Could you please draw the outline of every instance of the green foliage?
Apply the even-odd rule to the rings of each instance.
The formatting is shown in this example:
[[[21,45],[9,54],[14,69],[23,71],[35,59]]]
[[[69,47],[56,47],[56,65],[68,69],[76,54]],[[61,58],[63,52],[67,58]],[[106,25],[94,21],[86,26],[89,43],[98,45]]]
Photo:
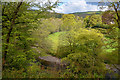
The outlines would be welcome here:
[[[65,57],[66,56],[62,56],[63,53],[65,55],[66,52],[66,55],[71,53],[75,53],[80,51],[81,52],[90,53],[95,54],[95,55],[99,53],[99,51],[102,52],[102,48],[101,47],[103,46],[103,42],[101,41],[105,38],[103,38],[103,34],[99,33],[100,32],[93,29],[90,29],[88,30],[84,28],[80,28],[79,30],[73,31],[75,30],[70,31],[63,35],[61,35],[59,39],[60,39],[59,44],[62,44],[64,43],[67,44],[62,46],[60,45],[59,46],[59,48],[57,49],[61,49],[57,51],[60,53],[58,54],[61,54],[61,57]],[[63,47],[62,49],[60,48]],[[65,50],[65,53],[64,52]]]
[[[71,14],[74,14],[75,16],[79,16],[84,18],[89,15],[97,14],[101,14],[103,12],[101,11],[90,11],[86,12],[76,12]]]
[[[51,52],[49,50],[50,48],[53,44],[52,45],[53,41],[52,43],[49,37],[48,39],[49,36],[56,32],[59,32],[59,29],[62,23],[63,22],[59,19],[52,18],[46,19],[42,19],[44,18],[40,19],[39,19],[38,23],[37,24],[38,24],[38,28],[33,30],[32,36],[35,40],[35,44],[36,42],[35,47],[36,45],[41,53],[39,54],[42,55],[46,53],[47,53]],[[55,40],[55,44],[57,40],[53,39]],[[57,46],[56,43],[54,47]],[[39,23],[40,21],[41,23],[40,25]]]
[[[114,21],[114,15],[115,13],[114,12],[109,10],[110,11],[104,11],[106,12],[102,13],[102,20],[104,24],[109,24],[110,25],[112,23],[109,23]]]
[[[108,32],[106,36],[106,40],[104,41],[105,45],[104,47],[103,45],[104,53],[102,54],[101,55],[104,59],[106,63],[113,64],[118,64],[118,45],[119,47],[118,42],[118,31],[119,29],[115,27],[113,27],[113,28],[108,30]]]
[[[108,15],[107,16],[109,16],[110,15],[110,17],[107,17],[107,18],[110,18],[113,21],[113,19],[115,24],[117,24],[117,26],[120,29],[120,12],[119,11],[120,10],[120,1],[119,0],[115,0],[113,2],[106,3],[105,2],[103,3],[103,1],[102,1],[102,5],[100,5],[101,7],[100,8],[103,9],[103,6],[106,5],[106,7],[108,7],[108,11],[105,12],[105,14],[108,13]],[[99,2],[101,4],[101,1]],[[106,20],[105,18],[104,20]],[[108,0],[109,1],[109,0]],[[108,12],[109,12],[109,13]],[[114,15],[115,14],[115,15]],[[106,17],[106,16],[105,16]],[[109,20],[110,21],[110,20]]]
[[[119,61],[118,55],[119,57],[118,53],[118,49],[111,50],[110,48],[110,50],[106,52],[105,50],[102,54],[99,55],[103,58],[101,59],[104,59],[104,62],[107,64],[119,64],[118,59]]]
[[[61,19],[55,18],[51,18],[47,19],[41,21],[42,25],[41,23],[40,28],[44,28],[45,29],[49,32],[50,32],[50,34],[57,32],[59,32],[59,28],[60,28],[62,23]]]
[[[59,44],[59,40],[60,36],[65,34],[65,32],[57,32],[53,34],[51,34],[49,35],[47,39],[46,37],[47,41],[49,41],[50,45],[49,50],[50,53],[54,55],[58,55],[57,52],[57,51]],[[62,45],[63,45],[63,44],[62,43]]]
[[[74,29],[79,29],[77,28],[82,27],[83,22],[82,18],[78,17],[77,18],[72,14],[64,14],[62,17],[63,25],[62,23],[61,31],[68,31]]]
[[[48,69],[44,69],[44,67],[42,67],[36,63],[33,63],[32,66],[30,66],[26,69],[23,68],[19,70],[17,70],[13,68],[12,70],[8,69],[4,70],[2,73],[2,75],[5,75],[1,78],[58,78],[60,76],[58,71],[56,71],[52,69],[46,68]]]
[[[11,34],[13,35],[12,36],[10,40],[11,42],[8,44],[3,43],[3,47],[2,47],[4,52],[5,48],[6,44],[7,45],[9,46],[8,51],[9,52],[6,57],[7,57],[6,64],[6,66],[10,67],[14,67],[18,69],[19,69],[23,67],[25,68],[26,67],[26,63],[27,64],[34,58],[35,54],[31,49],[31,43],[33,43],[33,39],[29,37],[31,36],[29,35],[30,33],[29,31],[25,29],[26,27],[25,28],[20,26],[20,28],[18,25],[17,29],[12,30],[15,32]],[[7,37],[3,36],[3,40]],[[25,32],[27,33],[22,33]]]
[[[106,71],[105,64],[103,63],[112,64],[118,64],[118,54],[117,53],[118,49],[118,32],[119,28],[117,28],[118,24],[119,21],[117,21],[119,16],[117,14],[113,16],[116,18],[115,22],[116,23],[111,25],[103,24],[102,25],[102,20],[101,15],[94,14],[90,16],[86,16],[84,19],[80,17],[76,16],[72,14],[64,14],[61,19],[55,18],[46,18],[49,17],[48,10],[51,10],[58,4],[56,3],[52,5],[50,1],[46,2],[44,6],[46,7],[41,7],[41,5],[30,2],[3,2],[2,9],[2,17],[0,17],[1,20],[2,18],[2,36],[3,34],[2,39],[3,45],[2,43],[3,64],[4,68],[3,73],[3,78],[56,78],[60,77],[73,78],[103,78]],[[35,63],[37,59],[39,62],[39,56],[44,56],[49,54],[50,53],[57,57],[62,58],[62,61],[66,63],[67,66],[66,69],[59,73],[60,72],[53,69],[55,68],[47,68],[47,69],[39,63]],[[36,6],[40,9],[38,10],[30,10],[31,6]],[[91,27],[92,28],[85,28],[87,27]],[[90,13],[88,12],[88,14],[92,14]],[[0,28],[0,32],[1,34],[1,30]],[[43,63],[45,66],[44,62]]]
[[[24,68],[26,69],[29,63],[35,61],[35,57],[36,55],[33,51],[31,47],[35,42],[34,43],[35,39],[30,35],[34,32],[32,31],[37,28],[39,22],[38,18],[40,18],[44,15],[39,15],[40,13],[45,12],[45,11],[50,9],[55,6],[56,2],[54,5],[48,5],[51,3],[49,2],[44,6],[45,8],[40,7],[41,6],[36,3],[32,2],[3,2],[2,9],[2,17],[3,27],[2,25],[3,30],[2,35],[3,33],[3,38],[2,36],[3,41],[3,45],[2,49],[3,55],[4,64],[3,62],[4,69],[9,69],[14,68],[19,69]],[[33,11],[29,9],[33,6],[37,6],[40,8],[40,12],[39,10]]]
[[[88,53],[78,52],[80,53],[76,53],[70,54],[65,58],[63,58],[63,61],[69,62],[70,63],[66,70],[66,73],[64,73],[64,77],[68,77],[81,78],[103,78],[104,76],[105,70],[105,66],[102,60],[102,59],[99,58],[97,54],[96,58],[95,56]],[[97,75],[98,76],[95,75],[96,73]],[[70,73],[67,73],[68,72]]]
[[[86,28],[91,26],[90,25],[89,23],[90,21],[90,16],[87,15],[84,19],[84,23],[86,26],[85,25]]]
[[[94,14],[89,16],[88,14],[84,19],[84,24],[86,28],[89,27],[93,27],[91,28],[95,27],[93,28],[99,28],[103,27],[102,20],[102,18],[100,14],[98,15],[99,14]]]
[[[96,25],[97,24],[102,24],[102,20],[101,15],[93,15],[91,16],[90,17],[90,22],[89,20],[90,27],[92,27]]]
[[[72,30],[68,32],[59,38],[61,39],[59,43],[63,43],[62,44],[65,42],[67,44],[63,45],[59,45],[58,50],[59,50],[57,54],[57,56],[63,58],[64,63],[65,62],[68,62],[69,66],[68,66],[64,75],[62,76],[67,77],[84,78],[84,77],[93,78],[100,77],[104,77],[105,69],[104,61],[101,56],[99,56],[103,51],[102,47],[104,44],[103,42],[104,38],[103,34],[102,34],[98,31],[94,29],[90,29],[80,28],[80,29],[75,31],[73,30]],[[101,75],[102,74],[104,75]]]
[[[13,67],[17,69],[26,68],[26,64],[27,64],[33,59],[35,55],[32,51],[30,46],[31,44],[29,43],[33,43],[33,39],[31,38],[30,37],[31,32],[29,30],[33,27],[27,27],[31,24],[26,24],[24,23],[30,22],[34,21],[33,20],[29,18],[31,17],[29,12],[26,12],[27,9],[29,5],[29,2],[28,4],[26,3],[21,4],[21,6],[19,9],[19,10],[17,13],[16,6],[17,8],[19,4],[20,6],[20,3],[15,3],[9,2],[11,3],[2,3],[4,4],[3,7],[3,11],[2,15],[3,14],[2,18],[3,22],[3,33],[2,31],[3,37],[2,36],[3,42],[3,48],[2,46],[3,54],[3,58],[5,55],[7,59],[5,59],[6,63],[3,65],[7,68],[11,68]],[[18,18],[13,19],[13,17],[17,16],[16,17]],[[7,51],[7,54],[5,54],[5,51]],[[30,17],[26,16],[29,15]],[[17,14],[15,15],[16,12]]]

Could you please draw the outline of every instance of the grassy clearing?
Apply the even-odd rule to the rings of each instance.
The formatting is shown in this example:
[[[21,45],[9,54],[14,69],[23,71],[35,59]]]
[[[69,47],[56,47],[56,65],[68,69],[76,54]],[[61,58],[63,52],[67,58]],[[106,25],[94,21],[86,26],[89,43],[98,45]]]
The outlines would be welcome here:
[[[66,33],[64,32],[57,32],[53,34],[50,34],[47,39],[50,41],[51,48],[50,49],[51,54],[52,53],[56,53],[58,47],[60,42],[59,39],[60,41],[60,35],[64,35]]]

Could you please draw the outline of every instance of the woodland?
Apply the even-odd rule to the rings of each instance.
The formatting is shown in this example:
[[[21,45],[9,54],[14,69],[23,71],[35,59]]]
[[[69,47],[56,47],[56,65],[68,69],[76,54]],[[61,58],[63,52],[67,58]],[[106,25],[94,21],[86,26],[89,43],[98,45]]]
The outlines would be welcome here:
[[[2,78],[120,78],[120,74],[119,56],[120,48],[119,44],[120,34],[120,1],[116,2],[103,3],[107,5],[109,8],[108,10],[99,12],[91,12],[64,14],[54,12],[53,9],[58,6],[58,2],[52,3],[48,0],[46,3],[42,3],[26,2],[23,1],[19,2],[1,2],[2,12],[2,17],[0,17],[2,21],[2,30],[0,27],[0,32],[2,35],[2,51],[1,49],[2,55]],[[32,7],[38,7],[39,10],[32,9]],[[82,14],[87,14],[83,16]]]

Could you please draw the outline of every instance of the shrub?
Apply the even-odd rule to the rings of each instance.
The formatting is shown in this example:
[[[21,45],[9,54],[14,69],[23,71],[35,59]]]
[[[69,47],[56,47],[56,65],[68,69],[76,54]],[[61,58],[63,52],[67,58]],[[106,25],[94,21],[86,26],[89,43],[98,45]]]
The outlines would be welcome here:
[[[82,28],[81,28],[78,30],[74,31],[74,30],[66,32],[66,34],[60,36],[59,38],[59,42],[58,42],[59,44],[57,54],[60,54],[57,56],[61,57],[65,57],[69,54],[78,52],[82,52],[96,55],[100,53],[101,51],[102,53],[102,46],[104,45],[103,40],[104,40],[103,33],[102,35],[99,31],[92,29],[88,29],[90,30]],[[65,45],[60,45],[63,44]]]
[[[98,57],[99,56],[94,57],[94,56],[87,53],[79,52],[80,53],[76,53],[70,54],[66,57],[61,60],[64,61],[71,63],[68,65],[68,66],[64,75],[64,77],[68,77],[83,78],[96,78],[96,74],[97,76],[97,78],[101,78],[105,77],[103,76],[105,73],[105,66],[103,60]]]

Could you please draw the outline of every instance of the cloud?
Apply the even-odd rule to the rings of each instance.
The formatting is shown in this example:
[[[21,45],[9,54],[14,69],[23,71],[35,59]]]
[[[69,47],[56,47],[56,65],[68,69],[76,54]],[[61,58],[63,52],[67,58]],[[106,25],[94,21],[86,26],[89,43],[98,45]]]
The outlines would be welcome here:
[[[60,13],[67,13],[80,12],[93,11],[100,11],[100,7],[99,9],[98,5],[87,4],[85,0],[68,0],[70,1],[61,5],[56,8],[54,8],[55,12]],[[101,11],[107,10],[107,8],[106,8],[103,10]]]

